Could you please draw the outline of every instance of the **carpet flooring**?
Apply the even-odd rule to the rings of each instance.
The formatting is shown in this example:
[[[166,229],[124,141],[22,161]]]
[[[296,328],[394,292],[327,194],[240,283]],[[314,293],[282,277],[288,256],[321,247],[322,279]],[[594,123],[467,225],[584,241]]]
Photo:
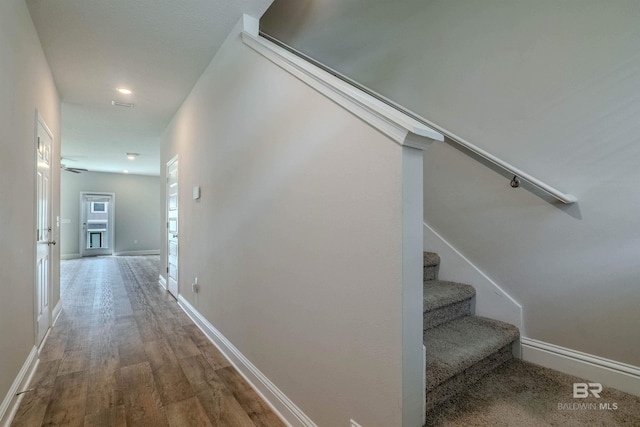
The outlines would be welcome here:
[[[592,397],[581,399],[573,398],[573,383],[586,381],[559,372],[517,360],[512,360],[493,371],[474,384],[464,393],[439,406],[427,414],[427,426],[459,426],[472,427],[499,426],[522,427],[561,426],[575,427],[592,426],[601,426],[606,427],[621,426],[640,427],[640,397],[624,393],[610,388],[604,387],[599,399]]]

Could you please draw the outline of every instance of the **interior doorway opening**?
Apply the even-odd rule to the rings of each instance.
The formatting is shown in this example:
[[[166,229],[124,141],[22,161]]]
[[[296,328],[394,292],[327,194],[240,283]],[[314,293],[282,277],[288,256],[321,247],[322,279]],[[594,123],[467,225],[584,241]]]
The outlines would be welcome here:
[[[115,214],[115,193],[97,193],[81,192],[80,213],[80,254],[82,257],[103,255],[112,255],[115,244]]]

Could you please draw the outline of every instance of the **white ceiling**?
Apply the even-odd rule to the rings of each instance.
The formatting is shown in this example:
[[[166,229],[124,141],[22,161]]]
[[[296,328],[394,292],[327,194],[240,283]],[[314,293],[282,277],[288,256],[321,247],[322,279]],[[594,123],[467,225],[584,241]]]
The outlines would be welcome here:
[[[67,166],[86,168],[92,171],[121,172],[125,169],[134,174],[160,175],[160,137],[170,120],[243,12],[259,18],[274,0],[26,0],[62,100],[62,155]],[[112,99],[136,104],[133,109],[111,106]],[[116,87],[128,87],[135,92],[128,96],[117,93]],[[125,152],[141,153],[135,161],[127,160]]]

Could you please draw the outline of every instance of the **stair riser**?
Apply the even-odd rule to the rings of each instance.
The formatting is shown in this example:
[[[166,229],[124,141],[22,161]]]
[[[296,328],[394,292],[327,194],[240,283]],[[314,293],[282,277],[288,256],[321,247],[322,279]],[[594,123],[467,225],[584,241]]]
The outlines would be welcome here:
[[[437,278],[437,272],[438,266],[423,266],[423,281],[427,281],[436,280]]]
[[[426,312],[423,315],[423,331],[433,328],[461,317],[471,315],[471,299],[467,299],[450,305]]]
[[[512,342],[494,353],[481,360],[464,371],[438,385],[433,385],[427,384],[427,400],[426,404],[427,414],[429,418],[429,411],[436,409],[438,405],[455,396],[468,390],[470,386],[476,382],[485,375],[504,363],[513,358],[512,351]]]

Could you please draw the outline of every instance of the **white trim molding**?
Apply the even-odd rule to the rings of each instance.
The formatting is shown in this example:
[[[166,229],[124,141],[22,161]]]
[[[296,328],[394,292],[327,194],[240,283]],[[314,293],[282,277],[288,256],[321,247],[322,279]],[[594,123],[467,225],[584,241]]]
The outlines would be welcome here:
[[[440,133],[375,98],[286,50],[272,42],[255,34],[255,29],[243,30],[242,39],[245,44],[278,66],[380,131],[402,146],[424,149],[433,141],[444,141],[444,136]],[[247,24],[245,19],[245,29]]]
[[[640,367],[630,365],[607,359],[548,343],[525,337],[521,337],[522,353],[523,360],[571,375],[597,382],[601,384],[633,395],[640,396]]]
[[[126,251],[118,252],[114,253],[114,256],[136,256],[153,255],[157,255],[161,254],[159,249],[155,250],[146,250]]]
[[[354,88],[356,93],[366,93],[365,104],[372,106],[375,111],[381,112],[383,116],[391,115],[393,120],[402,126],[407,125],[409,132],[431,138],[431,136],[424,135],[411,129],[416,122],[422,127],[445,136],[452,142],[462,146],[467,150],[483,158],[511,174],[527,181],[563,203],[569,204],[577,202],[577,197],[570,194],[564,193],[481,148],[425,118],[409,110],[388,98],[362,85],[345,75],[332,68],[318,62],[296,49],[286,45],[275,38],[270,38],[282,46],[286,47],[285,52],[296,52],[293,56],[302,58],[303,63],[316,62],[320,67],[311,64],[303,72],[310,71],[315,77],[316,73],[315,68],[322,68],[331,77],[339,76],[339,80]],[[259,30],[256,25],[248,25],[245,18],[244,25],[244,32],[249,36],[259,41],[263,40],[272,43],[268,34],[266,38],[259,35]],[[244,39],[245,43],[261,53],[275,63],[304,81],[304,79],[258,50]],[[369,97],[375,99],[375,103],[369,103]],[[360,116],[357,112],[345,107],[354,114]],[[322,81],[329,82],[323,77],[319,77]],[[398,122],[394,118],[397,115],[400,119]],[[404,144],[400,141],[395,140],[402,145],[411,145]],[[367,121],[367,117],[360,117]],[[363,88],[362,92],[359,88]]]
[[[180,294],[177,303],[209,339],[223,354],[261,397],[288,426],[297,427],[317,427],[315,423],[299,408],[273,383],[254,365],[219,331]]]
[[[523,312],[522,306],[506,292],[491,278],[467,258],[442,236],[428,224],[424,223],[423,232],[424,250],[438,253],[441,259],[439,270],[439,278],[443,280],[471,284],[476,290],[474,314],[487,317],[506,322],[518,327],[520,331],[524,331]],[[514,352],[518,355],[518,348]]]
[[[159,279],[158,282],[161,287],[166,290],[167,290],[167,282],[165,278],[161,275],[159,275]]]
[[[87,230],[81,226],[79,232],[79,249],[81,257],[88,256],[106,256],[115,255],[115,228],[116,194],[112,192],[103,192],[81,191],[79,194],[79,212],[80,224],[88,222],[87,216],[88,214],[85,205],[85,200],[90,203],[92,196],[106,197],[110,198],[110,205],[107,210],[108,224],[108,240],[109,244],[107,248],[87,248],[87,243],[85,239],[87,238]]]
[[[424,384],[422,392],[422,400],[423,404],[422,417],[422,425],[424,426],[426,423],[426,414],[427,410],[426,401],[427,396],[426,395],[426,387],[427,383],[426,372],[426,347],[423,343],[422,350],[422,356],[423,366],[425,367],[422,371],[422,384]]]
[[[5,427],[9,427],[16,413],[23,396],[23,395],[16,396],[18,392],[27,388],[37,368],[39,361],[37,348],[34,346],[31,350],[28,356],[0,406],[0,426]]]
[[[58,300],[58,301],[54,308],[53,307],[52,316],[51,328],[55,325],[62,311],[62,305],[61,300]]]
[[[61,254],[60,257],[61,260],[68,260],[77,259],[81,258],[81,255],[78,253],[72,253],[70,254]]]

